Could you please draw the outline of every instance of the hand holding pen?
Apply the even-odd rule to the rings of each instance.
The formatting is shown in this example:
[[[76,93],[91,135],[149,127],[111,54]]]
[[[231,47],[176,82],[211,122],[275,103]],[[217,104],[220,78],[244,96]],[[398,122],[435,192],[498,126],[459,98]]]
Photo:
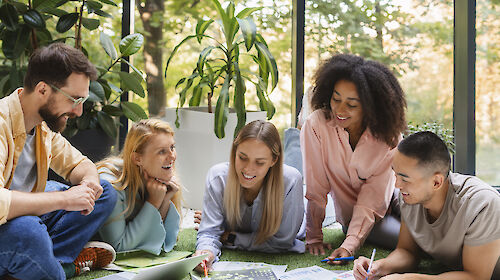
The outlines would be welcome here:
[[[368,274],[366,278],[364,279],[367,280],[368,280],[368,276],[370,275],[370,271],[372,268],[373,263],[376,251],[375,247],[372,252],[372,253],[369,265],[367,270],[367,274]]]
[[[381,276],[380,273],[380,262],[374,260],[375,258],[376,250],[374,249],[371,254],[371,258],[369,259],[363,256],[360,257],[354,261],[353,272],[355,279],[360,280],[375,279]]]

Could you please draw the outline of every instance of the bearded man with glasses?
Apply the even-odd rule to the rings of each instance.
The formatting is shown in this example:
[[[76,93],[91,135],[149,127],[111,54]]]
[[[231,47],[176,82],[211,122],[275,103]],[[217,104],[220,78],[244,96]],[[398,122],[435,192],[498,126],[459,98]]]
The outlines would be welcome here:
[[[110,245],[100,242],[88,242],[108,217],[116,204],[116,192],[107,181],[100,181],[95,165],[75,148],[59,133],[65,128],[68,118],[82,116],[83,104],[89,96],[89,82],[97,77],[96,69],[82,52],[62,43],[56,43],[36,50],[30,58],[23,86],[8,96],[0,100],[0,251],[3,255],[0,259],[0,278],[7,276],[19,279],[64,279],[72,277],[92,268],[103,267],[114,260],[115,252]],[[49,168],[71,183],[71,187],[52,181],[46,182]]]

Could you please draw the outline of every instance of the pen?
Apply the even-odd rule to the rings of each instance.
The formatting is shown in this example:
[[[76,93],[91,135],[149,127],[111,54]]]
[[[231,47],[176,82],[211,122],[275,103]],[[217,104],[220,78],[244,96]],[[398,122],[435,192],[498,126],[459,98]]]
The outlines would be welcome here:
[[[208,279],[207,263],[207,262],[206,258],[205,260],[203,260],[202,264],[203,264],[205,279]]]
[[[348,257],[339,257],[331,260],[328,258],[324,258],[326,259],[321,260],[321,262],[336,261],[342,261],[342,260],[346,261],[350,261],[354,260],[354,256],[350,256]]]
[[[370,271],[373,263],[376,251],[376,249],[374,248],[372,253],[369,265],[367,272],[368,275]],[[368,276],[364,279],[367,280],[368,280]]]

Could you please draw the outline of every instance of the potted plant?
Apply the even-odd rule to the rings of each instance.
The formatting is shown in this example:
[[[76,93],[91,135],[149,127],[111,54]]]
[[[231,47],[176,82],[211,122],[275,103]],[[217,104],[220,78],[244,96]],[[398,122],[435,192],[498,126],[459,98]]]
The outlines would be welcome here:
[[[268,96],[278,83],[278,72],[276,62],[269,50],[266,41],[257,31],[257,28],[250,15],[261,8],[246,8],[235,14],[235,4],[231,1],[224,10],[218,0],[210,0],[219,18],[198,20],[194,34],[186,37],[174,48],[166,63],[165,75],[168,80],[168,71],[172,61],[182,45],[189,41],[196,40],[202,47],[198,60],[189,75],[178,80],[175,87],[180,97],[176,109],[167,108],[165,119],[176,125],[176,149],[180,156],[176,162],[177,171],[184,186],[195,195],[186,196],[186,205],[201,210],[206,173],[211,166],[219,162],[228,161],[233,137],[225,137],[227,126],[235,137],[245,123],[257,119],[271,119],[275,112],[275,108]],[[247,84],[254,85],[261,112],[246,112]],[[206,97],[207,107],[198,107]],[[187,101],[189,108],[182,108]],[[213,100],[217,100],[214,107]]]
[[[254,84],[259,101],[260,109],[267,112],[267,118],[271,119],[275,112],[275,108],[268,96],[274,89],[278,82],[278,71],[276,62],[269,50],[266,41],[257,31],[257,27],[251,17],[252,13],[263,8],[245,8],[235,16],[235,4],[231,1],[224,11],[218,0],[210,0],[218,13],[219,19],[199,20],[196,26],[195,34],[187,36],[175,47],[167,61],[164,77],[168,78],[167,73],[171,61],[181,46],[192,39],[196,39],[200,45],[206,41],[210,43],[200,52],[198,60],[190,76],[181,78],[176,85],[176,89],[182,88],[179,92],[179,100],[176,112],[176,127],[180,126],[178,115],[179,108],[183,107],[190,92],[189,106],[199,106],[204,92],[206,96],[208,105],[208,112],[212,113],[212,99],[218,94],[215,112],[214,133],[219,138],[225,138],[225,128],[229,112],[230,100],[233,100],[232,105],[237,115],[237,123],[234,135],[245,125],[246,117],[245,97],[246,89],[246,82]],[[258,74],[249,70],[250,66],[246,69],[241,68],[240,59],[244,55],[248,55],[258,68]],[[222,33],[223,40],[219,41],[216,35],[207,35],[211,30],[210,28],[215,21],[218,25],[216,32]],[[241,31],[239,37],[237,31]]]
[[[67,12],[62,8],[75,9],[75,1],[57,1],[30,0],[26,3],[13,1],[3,2],[0,7],[0,36],[4,58],[3,65],[0,69],[3,78],[0,81],[0,90],[5,94],[9,94],[16,88],[22,86],[22,79],[26,70],[27,59],[36,48],[53,42],[74,40],[74,47],[80,49],[88,56],[87,50],[82,47],[82,29],[94,30],[100,26],[99,18],[112,16],[103,10],[103,4],[116,7],[115,3],[110,0],[93,1],[89,0],[77,1],[76,12]],[[128,62],[124,58],[137,52],[141,47],[144,40],[142,34],[132,34],[122,39],[119,48],[119,55],[110,38],[105,34],[101,32],[100,37],[100,43],[106,54],[110,58],[109,65],[97,65],[99,72],[99,80],[90,82],[89,99],[85,102],[82,116],[68,121],[67,129],[63,133],[78,148],[94,160],[101,158],[108,152],[116,137],[119,124],[115,121],[114,117],[123,115],[134,121],[148,116],[138,104],[130,102],[120,102],[119,96],[129,90],[144,98],[145,93],[141,85],[142,73],[129,63],[134,72],[130,73],[118,71],[114,71],[114,66],[119,62]],[[100,148],[104,145],[104,152],[98,152],[98,155],[90,155],[78,141],[85,143],[88,148]],[[88,145],[87,140],[103,136],[103,140],[98,140],[98,145]],[[90,137],[72,137],[78,133],[88,134],[89,129],[98,130],[92,132]],[[57,34],[67,34],[74,27],[74,36],[68,35],[64,37],[55,38]],[[55,24],[55,28],[47,27]]]

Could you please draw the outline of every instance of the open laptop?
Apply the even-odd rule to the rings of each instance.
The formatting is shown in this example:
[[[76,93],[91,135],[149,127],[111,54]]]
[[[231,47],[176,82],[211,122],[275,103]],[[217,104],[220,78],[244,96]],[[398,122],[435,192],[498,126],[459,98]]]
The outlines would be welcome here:
[[[186,258],[172,262],[155,266],[141,270],[140,272],[136,274],[131,272],[124,272],[103,277],[97,279],[104,280],[173,280],[180,280],[187,276],[190,272],[208,256],[208,254],[191,257]]]

